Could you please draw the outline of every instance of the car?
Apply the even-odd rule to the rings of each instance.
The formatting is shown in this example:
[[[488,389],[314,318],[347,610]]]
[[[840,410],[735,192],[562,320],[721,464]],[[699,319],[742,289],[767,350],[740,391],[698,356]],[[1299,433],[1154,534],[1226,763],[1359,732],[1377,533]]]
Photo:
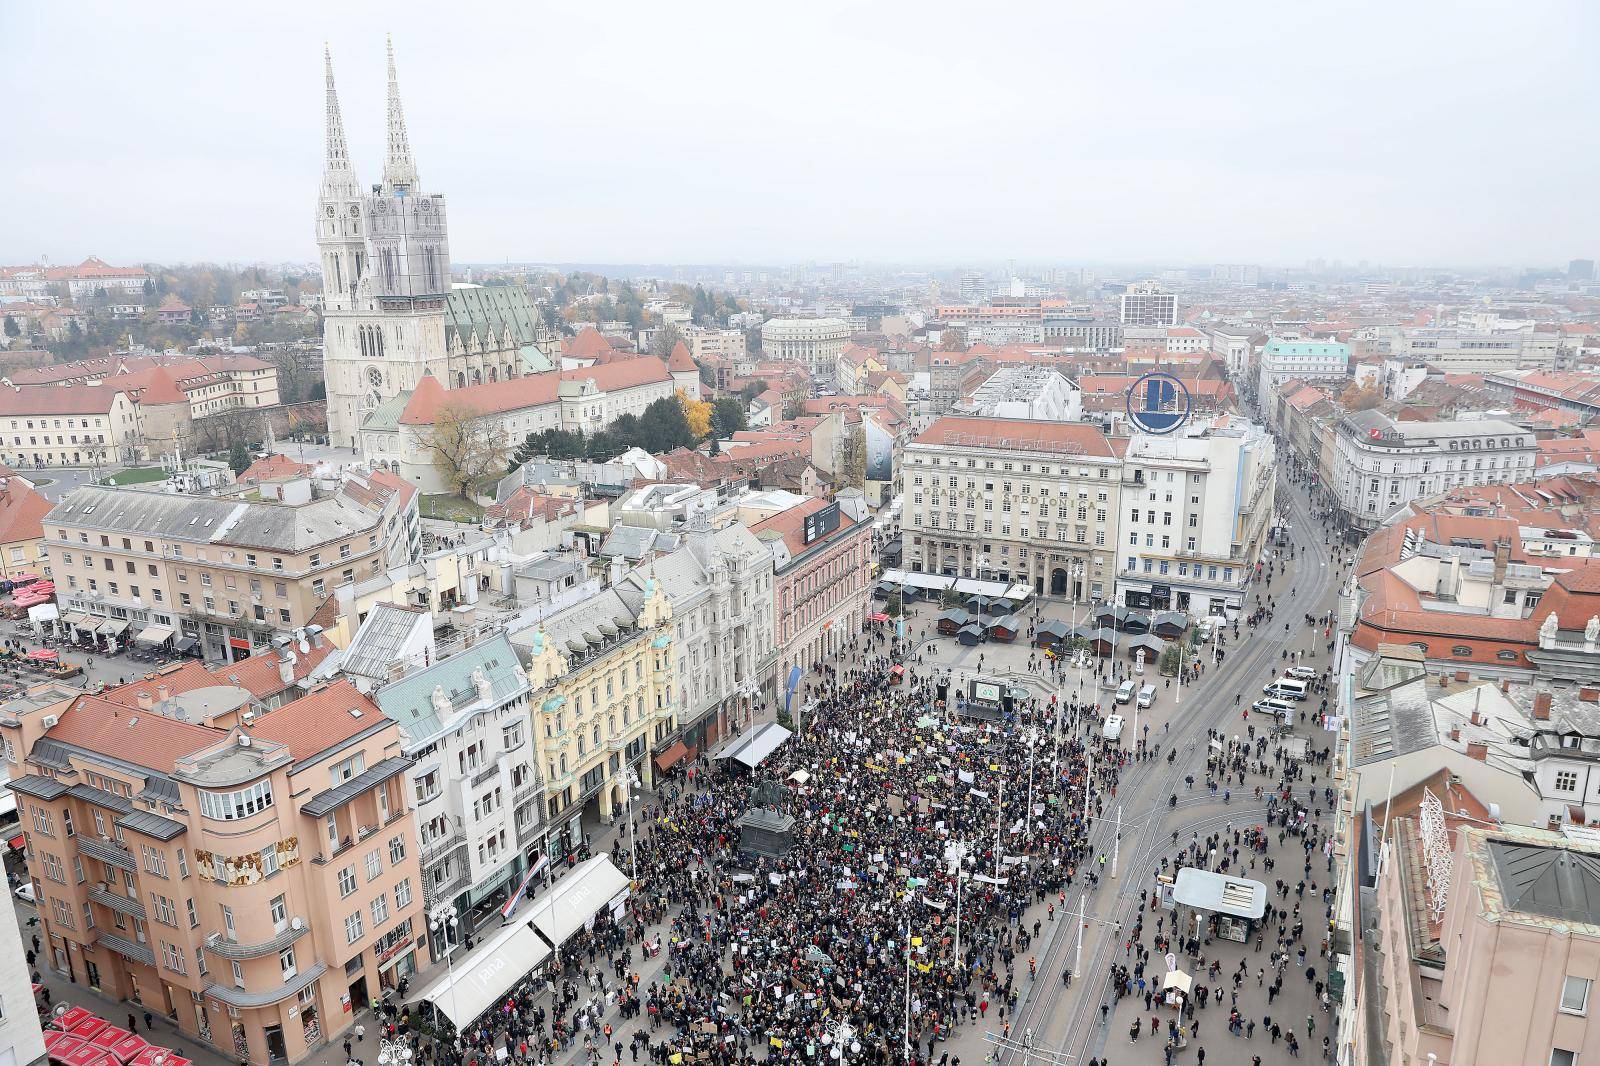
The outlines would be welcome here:
[[[1144,709],[1150,708],[1153,704],[1157,694],[1157,690],[1153,684],[1146,684],[1139,689],[1137,696],[1136,703],[1139,708]]]
[[[14,889],[14,895],[19,899],[30,904],[36,904],[36,899],[34,886],[31,881],[22,883]]]
[[[1121,683],[1115,693],[1115,703],[1120,704],[1126,704],[1133,700],[1138,688],[1138,684],[1135,680],[1129,679]]]
[[[1320,675],[1317,671],[1308,667],[1298,666],[1289,669],[1285,672],[1286,676],[1297,680],[1306,681],[1312,681],[1317,679]]]
[[[1103,737],[1108,740],[1119,741],[1122,734],[1124,721],[1123,716],[1116,714],[1108,715],[1103,724]]]

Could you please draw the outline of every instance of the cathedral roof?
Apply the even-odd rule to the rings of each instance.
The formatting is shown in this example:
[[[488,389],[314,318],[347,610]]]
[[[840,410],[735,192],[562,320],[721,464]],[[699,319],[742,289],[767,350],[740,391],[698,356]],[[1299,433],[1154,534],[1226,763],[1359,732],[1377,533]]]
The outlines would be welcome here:
[[[653,358],[639,358],[608,364],[540,374],[447,390],[430,375],[425,375],[398,418],[401,425],[432,425],[441,407],[448,403],[483,414],[501,413],[557,403],[562,382],[591,382],[604,393],[671,381],[663,361]]]
[[[500,338],[509,332],[515,347],[520,348],[542,341],[545,333],[537,307],[522,289],[510,286],[486,286],[451,290],[445,302],[447,340],[459,343],[469,339],[475,333],[492,348],[501,348]]]
[[[668,371],[677,372],[698,372],[698,368],[694,362],[688,348],[684,342],[680,340],[674,346],[667,361]]]

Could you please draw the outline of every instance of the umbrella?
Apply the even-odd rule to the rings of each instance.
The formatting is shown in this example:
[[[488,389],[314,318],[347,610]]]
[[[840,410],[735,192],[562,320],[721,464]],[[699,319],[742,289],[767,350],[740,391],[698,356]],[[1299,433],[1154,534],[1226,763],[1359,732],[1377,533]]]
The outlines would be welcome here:
[[[88,1014],[68,1030],[73,1035],[87,1041],[95,1036],[109,1025],[107,1021],[92,1014]]]
[[[127,1066],[155,1066],[158,1057],[165,1056],[161,1060],[161,1066],[192,1066],[191,1061],[166,1048],[153,1045],[148,1045],[129,1062]]]
[[[140,1054],[150,1049],[151,1045],[143,1038],[131,1033],[108,1047],[112,1055],[122,1063],[129,1063]]]
[[[129,1030],[113,1025],[107,1024],[88,1040],[95,1047],[103,1051],[110,1051],[113,1046],[132,1035]]]
[[[45,1045],[52,1058],[57,1058],[84,1046],[84,1041],[58,1030],[46,1029],[44,1039]]]
[[[117,1066],[116,1061],[108,1054],[101,1049],[86,1043],[78,1048],[60,1056],[59,1060],[67,1066]]]
[[[93,1016],[91,1011],[81,1006],[71,1006],[53,1020],[52,1024],[57,1028],[64,1031],[69,1031],[76,1025],[84,1020]]]

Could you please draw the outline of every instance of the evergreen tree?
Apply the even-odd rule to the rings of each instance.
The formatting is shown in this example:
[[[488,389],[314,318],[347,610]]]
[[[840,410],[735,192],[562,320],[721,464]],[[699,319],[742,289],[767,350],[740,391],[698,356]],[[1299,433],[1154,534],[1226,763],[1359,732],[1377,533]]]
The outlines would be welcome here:
[[[252,463],[252,458],[243,440],[237,438],[230,447],[228,463],[230,468],[236,476],[244,472]]]

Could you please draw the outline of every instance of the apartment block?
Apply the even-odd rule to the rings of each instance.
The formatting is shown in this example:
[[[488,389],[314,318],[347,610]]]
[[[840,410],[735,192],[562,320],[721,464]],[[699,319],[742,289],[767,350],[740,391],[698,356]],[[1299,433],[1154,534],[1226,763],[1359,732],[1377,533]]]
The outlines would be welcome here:
[[[307,479],[235,487],[235,495],[198,497],[138,487],[84,486],[59,503],[44,519],[44,539],[63,612],[61,623],[77,642],[101,647],[138,638],[152,645],[198,646],[209,661],[237,660],[267,649],[274,633],[305,626],[334,590],[378,574],[394,562],[406,560],[410,551],[408,510],[416,505],[407,487],[375,478],[347,480],[328,490]]]
[[[40,961],[66,980],[166,1016],[187,1036],[236,1061],[262,1064],[300,1061],[339,1037],[359,1011],[412,972],[426,943],[415,820],[403,781],[408,768],[399,727],[346,680],[262,714],[245,690],[221,685],[186,694],[143,697],[133,706],[67,690],[7,702],[0,712],[0,743],[18,799],[45,944]]]
[[[1040,595],[1103,599],[1113,594],[1116,582],[1116,540],[1122,488],[1120,441],[1107,438],[1101,430],[1086,424],[991,418],[941,417],[905,447],[899,475],[903,498],[903,557],[908,570],[1027,583]]]

